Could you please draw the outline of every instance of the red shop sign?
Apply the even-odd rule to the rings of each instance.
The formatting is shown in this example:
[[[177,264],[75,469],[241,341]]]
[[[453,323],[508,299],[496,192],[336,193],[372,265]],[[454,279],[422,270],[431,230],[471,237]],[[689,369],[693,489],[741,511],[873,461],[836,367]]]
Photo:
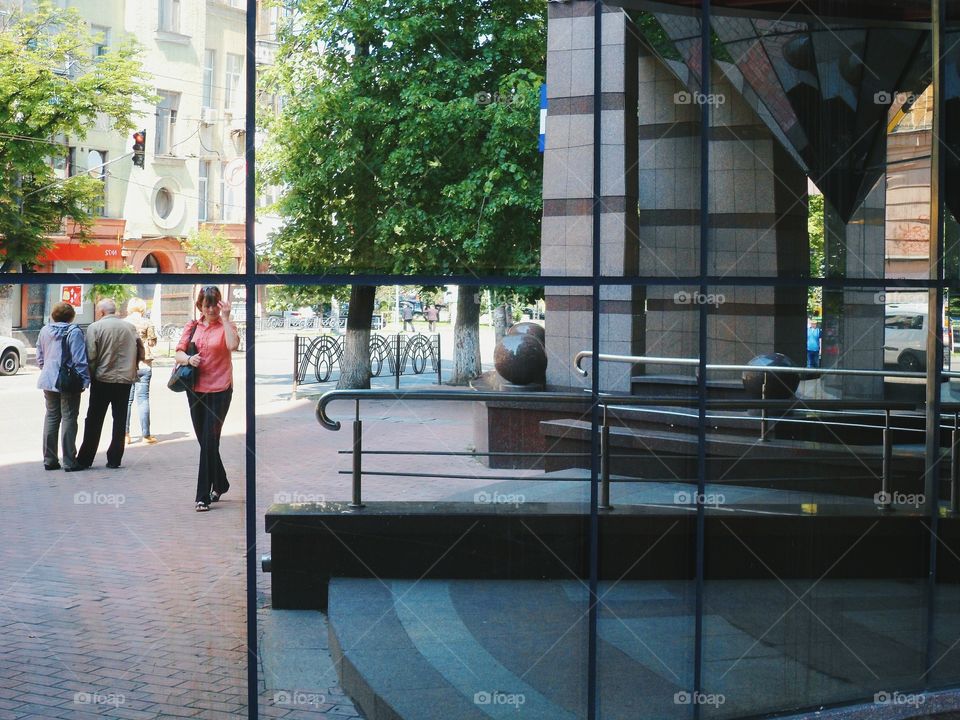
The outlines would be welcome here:
[[[116,244],[104,245],[98,244],[58,243],[41,257],[41,262],[51,263],[57,261],[107,261],[121,258],[121,247]]]

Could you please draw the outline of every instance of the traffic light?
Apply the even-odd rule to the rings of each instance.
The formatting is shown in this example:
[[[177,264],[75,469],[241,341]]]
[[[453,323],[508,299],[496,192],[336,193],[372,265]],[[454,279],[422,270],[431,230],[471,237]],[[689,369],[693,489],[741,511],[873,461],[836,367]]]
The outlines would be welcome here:
[[[141,130],[133,133],[133,153],[132,160],[134,165],[144,169],[145,156],[146,129]]]

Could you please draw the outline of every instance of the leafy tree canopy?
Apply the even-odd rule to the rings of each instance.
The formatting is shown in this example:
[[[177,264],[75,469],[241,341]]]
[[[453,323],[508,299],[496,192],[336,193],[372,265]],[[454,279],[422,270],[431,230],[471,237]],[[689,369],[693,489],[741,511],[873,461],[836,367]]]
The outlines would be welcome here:
[[[195,258],[195,266],[198,272],[207,273],[234,272],[233,262],[235,255],[234,247],[221,228],[215,231],[208,226],[202,226],[198,229],[191,231],[185,240],[181,241],[181,245],[187,255]]]
[[[272,311],[296,309],[302,307],[309,307],[320,314],[329,303],[332,297],[336,297],[339,302],[346,302],[350,295],[350,288],[346,286],[313,286],[291,285],[277,285],[268,287],[268,309]]]
[[[137,287],[131,284],[99,283],[93,283],[85,296],[88,301],[95,303],[107,298],[112,299],[116,302],[119,311],[129,299],[137,296]],[[127,266],[120,268],[94,270],[93,273],[110,273],[133,274],[134,270]]]
[[[154,100],[152,93],[148,93],[136,43],[133,39],[112,48],[101,56],[93,58],[94,35],[76,10],[55,8],[48,0],[42,0],[35,12],[15,11],[0,17],[0,237],[0,270],[8,270],[16,263],[32,265],[51,243],[47,236],[59,231],[65,218],[77,223],[81,233],[91,225],[91,210],[103,190],[99,180],[81,174],[59,182],[53,168],[53,161],[66,158],[67,144],[82,140],[100,115],[107,117],[116,131],[125,133],[133,128],[132,117],[137,102]]]
[[[813,194],[808,197],[808,229],[810,260],[810,278],[824,278],[826,268],[824,218],[824,196],[820,194]],[[821,287],[811,287],[808,291],[808,315],[817,316],[822,314],[822,305],[823,299]]]
[[[402,3],[372,0],[302,0],[295,32],[284,33],[269,89],[286,97],[283,112],[268,125],[270,143],[264,154],[264,181],[286,188],[276,207],[286,223],[275,238],[271,259],[273,269],[283,272],[486,273],[534,273],[538,268],[542,165],[537,149],[539,107],[538,92],[545,69],[545,6],[541,0],[406,0]]]

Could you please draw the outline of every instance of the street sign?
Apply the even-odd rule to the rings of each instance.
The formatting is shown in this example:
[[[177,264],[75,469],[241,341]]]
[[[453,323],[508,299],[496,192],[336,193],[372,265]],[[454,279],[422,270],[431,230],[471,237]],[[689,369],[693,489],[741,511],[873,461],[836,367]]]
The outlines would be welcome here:
[[[61,301],[69,304],[74,307],[79,314],[83,309],[83,300],[82,285],[61,285],[60,294]]]

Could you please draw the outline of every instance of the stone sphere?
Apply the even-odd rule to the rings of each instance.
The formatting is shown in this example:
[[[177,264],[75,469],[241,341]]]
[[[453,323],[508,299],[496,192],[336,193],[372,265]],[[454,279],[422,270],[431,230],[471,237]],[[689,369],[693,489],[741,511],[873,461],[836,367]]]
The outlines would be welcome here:
[[[511,326],[506,334],[509,335],[517,335],[530,334],[537,338],[543,344],[545,344],[545,334],[544,327],[537,323],[530,321],[521,321]]]
[[[533,333],[505,335],[496,346],[494,356],[496,370],[501,377],[511,383],[518,385],[524,385],[544,382],[547,363],[547,358],[544,345]]]
[[[793,398],[801,380],[798,373],[768,373],[766,399],[775,400],[783,400]],[[742,375],[742,382],[747,395],[755,400],[763,397],[764,372],[745,371]],[[781,353],[766,353],[758,356],[749,361],[748,365],[760,367],[796,367],[789,357]]]

